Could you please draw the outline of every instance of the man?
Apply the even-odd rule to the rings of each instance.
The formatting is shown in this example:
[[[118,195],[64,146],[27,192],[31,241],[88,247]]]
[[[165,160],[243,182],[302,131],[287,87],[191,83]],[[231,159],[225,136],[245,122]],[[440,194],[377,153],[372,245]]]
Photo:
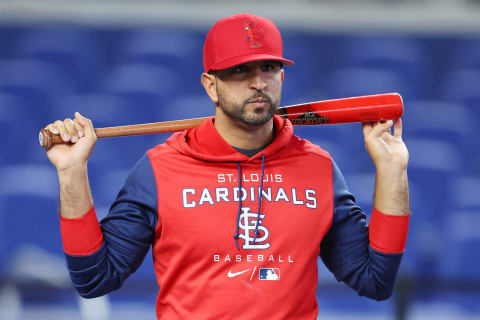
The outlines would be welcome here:
[[[138,268],[149,248],[153,246],[154,265],[159,286],[157,301],[157,318],[165,319],[316,319],[317,258],[319,254],[336,278],[364,295],[380,300],[390,297],[405,244],[409,215],[407,172],[408,152],[401,138],[402,128],[401,121],[363,124],[365,144],[377,170],[374,204],[370,226],[365,226],[365,214],[356,205],[337,166],[325,150],[293,135],[292,123],[273,114],[279,104],[284,76],[283,66],[294,63],[282,57],[282,43],[279,31],[270,19],[248,14],[241,14],[219,20],[207,35],[204,48],[204,71],[201,81],[208,95],[215,104],[215,114],[200,127],[172,135],[166,142],[148,151],[132,170],[109,213],[99,226],[95,213],[87,176],[87,162],[96,140],[91,121],[76,113],[74,120],[57,121],[46,128],[73,144],[56,145],[47,152],[59,175],[61,226],[64,248],[73,285],[84,297],[95,297],[119,288],[127,277]]]

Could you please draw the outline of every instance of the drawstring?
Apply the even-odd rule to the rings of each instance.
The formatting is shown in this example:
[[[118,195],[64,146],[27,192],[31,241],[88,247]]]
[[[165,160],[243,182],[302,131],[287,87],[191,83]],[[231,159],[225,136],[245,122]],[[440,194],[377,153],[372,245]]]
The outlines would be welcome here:
[[[262,197],[263,188],[264,172],[265,162],[265,158],[263,153],[262,155],[262,162],[261,179],[261,183],[259,193],[259,200],[257,214],[257,223],[255,228],[253,244],[255,244],[258,234],[259,233],[258,228],[262,221],[261,218],[261,207],[263,196]]]
[[[237,218],[236,231],[234,237],[237,249],[238,251],[239,249],[238,239],[239,237],[239,225],[242,208],[242,183],[241,166],[239,161],[238,164],[238,170],[239,190],[239,202]]]
[[[257,215],[257,222],[255,228],[254,235],[253,244],[255,244],[257,237],[259,233],[258,228],[262,222],[261,215],[261,207],[263,196],[262,194],[263,190],[264,173],[265,163],[265,157],[263,153],[262,156],[261,182],[259,192],[258,206]],[[237,250],[240,250],[238,242],[239,234],[239,229],[240,219],[242,208],[242,199],[243,195],[242,188],[242,176],[241,165],[238,161],[238,174],[239,186],[238,184],[239,192],[239,204],[238,208],[236,228],[234,238],[236,244]]]

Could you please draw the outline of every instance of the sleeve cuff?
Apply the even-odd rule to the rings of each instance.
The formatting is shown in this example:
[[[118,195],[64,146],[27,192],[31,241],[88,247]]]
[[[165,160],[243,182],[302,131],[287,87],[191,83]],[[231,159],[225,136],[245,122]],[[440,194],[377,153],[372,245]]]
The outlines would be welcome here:
[[[399,215],[388,215],[383,213],[375,208],[373,208],[369,226],[369,240],[371,248],[384,253],[403,253],[405,249],[407,238],[410,214],[398,216]]]
[[[94,206],[89,211],[80,217],[71,219],[60,217],[60,225],[64,252],[70,255],[85,256],[90,255],[100,249],[103,243],[103,234],[96,216]]]

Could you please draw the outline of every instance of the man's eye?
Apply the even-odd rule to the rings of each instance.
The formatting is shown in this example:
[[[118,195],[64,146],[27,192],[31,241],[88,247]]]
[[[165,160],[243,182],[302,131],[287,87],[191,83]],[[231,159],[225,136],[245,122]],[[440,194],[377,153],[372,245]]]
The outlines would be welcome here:
[[[248,71],[247,67],[242,65],[235,67],[234,72],[237,73],[243,73]]]
[[[262,70],[265,71],[273,71],[275,69],[275,65],[273,64],[269,64],[271,63],[262,65]]]

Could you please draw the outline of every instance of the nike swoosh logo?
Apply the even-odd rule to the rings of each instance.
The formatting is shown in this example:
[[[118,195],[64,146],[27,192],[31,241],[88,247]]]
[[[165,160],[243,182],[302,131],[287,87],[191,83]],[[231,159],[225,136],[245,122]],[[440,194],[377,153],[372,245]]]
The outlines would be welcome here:
[[[245,270],[238,272],[233,273],[231,270],[229,270],[228,275],[229,278],[232,278],[242,274],[249,271],[251,269],[246,269],[248,270]]]

